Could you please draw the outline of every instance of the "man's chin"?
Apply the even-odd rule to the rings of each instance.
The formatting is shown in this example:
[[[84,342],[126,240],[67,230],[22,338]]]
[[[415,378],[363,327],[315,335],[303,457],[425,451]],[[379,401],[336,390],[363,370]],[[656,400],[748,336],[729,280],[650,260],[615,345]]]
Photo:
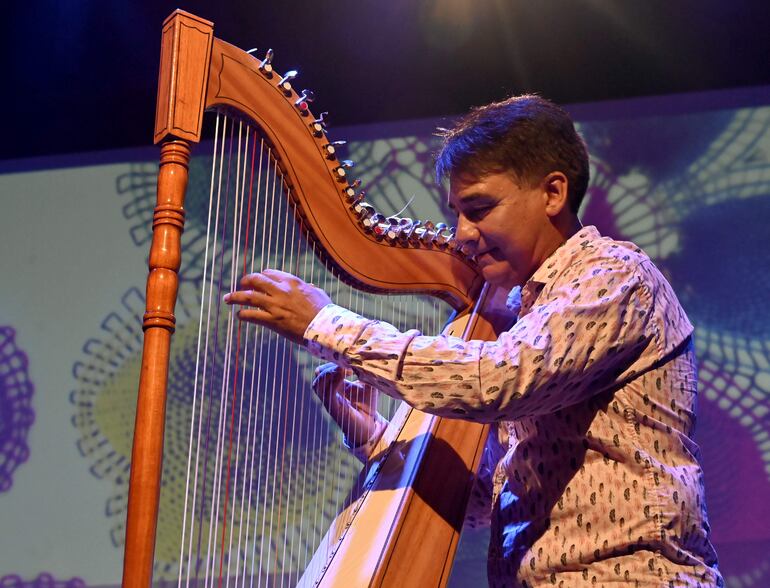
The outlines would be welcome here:
[[[493,263],[482,267],[482,275],[486,282],[497,287],[510,289],[519,284],[518,276],[513,272],[507,264],[497,263]]]

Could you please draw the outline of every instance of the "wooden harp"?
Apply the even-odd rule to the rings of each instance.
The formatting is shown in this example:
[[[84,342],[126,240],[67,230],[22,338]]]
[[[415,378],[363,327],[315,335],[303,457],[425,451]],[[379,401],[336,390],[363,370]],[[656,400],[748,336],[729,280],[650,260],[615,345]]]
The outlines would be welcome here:
[[[317,257],[344,282],[375,294],[424,293],[443,299],[455,309],[457,318],[447,326],[447,332],[483,340],[495,337],[495,321],[471,310],[486,293],[478,269],[453,246],[452,235],[440,227],[397,227],[361,203],[321,123],[310,112],[306,101],[291,86],[290,79],[273,70],[269,57],[261,60],[214,37],[212,23],[177,9],[163,24],[158,96],[154,140],[162,146],[143,327],[145,334],[131,467],[123,579],[124,587],[145,587],[151,585],[162,466],[169,353],[182,255],[181,245],[191,144],[200,142],[204,110],[224,112],[258,131],[261,150],[268,149],[268,168],[277,173],[279,187],[290,196],[286,207]],[[256,581],[253,568],[232,573],[233,556],[219,556],[218,564],[205,568],[205,586],[231,584],[334,586],[443,586],[447,583],[472,481],[486,437],[487,428],[466,422],[442,419],[404,407],[399,410],[385,435],[378,460],[367,468],[355,493],[344,503],[344,510],[319,542],[324,546],[310,560],[306,572],[273,577],[262,573]],[[196,571],[192,584],[200,585],[202,572]],[[189,572],[179,585],[191,583]]]

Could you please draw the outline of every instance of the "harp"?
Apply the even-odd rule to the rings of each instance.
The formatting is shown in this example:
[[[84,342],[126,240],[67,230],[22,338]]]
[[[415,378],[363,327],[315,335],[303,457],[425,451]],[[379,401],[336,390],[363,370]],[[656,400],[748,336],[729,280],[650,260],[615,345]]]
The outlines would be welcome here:
[[[476,267],[457,250],[449,228],[385,218],[363,201],[327,134],[323,120],[310,113],[308,95],[292,89],[291,74],[281,75],[273,69],[270,54],[261,60],[214,37],[212,23],[178,9],[163,24],[158,95],[154,141],[162,145],[143,327],[145,333],[132,456],[123,577],[123,586],[144,588],[152,583],[162,464],[171,336],[176,327],[175,306],[180,289],[179,268],[184,255],[202,255],[181,250],[191,146],[201,140],[204,111],[218,111],[224,118],[216,123],[215,153],[238,153],[230,174],[221,161],[211,167],[220,184],[210,190],[213,197],[242,202],[233,216],[235,228],[218,242],[220,207],[208,215],[215,228],[211,258],[229,259],[229,269],[204,269],[201,315],[208,299],[208,316],[218,317],[216,283],[232,282],[249,267],[261,229],[262,262],[270,263],[269,240],[298,243],[301,234],[305,257],[291,255],[288,270],[298,273],[310,257],[355,289],[383,295],[404,293],[427,294],[447,302],[456,312],[446,332],[484,340],[495,337],[495,316],[471,311],[479,306],[487,291]],[[181,546],[190,548],[187,556],[180,553],[179,585],[226,585],[387,586],[443,586],[447,583],[473,477],[488,431],[480,425],[438,418],[404,407],[398,408],[374,458],[347,493],[328,530],[309,541],[316,554],[299,557],[286,532],[268,540],[265,569],[254,565],[255,547],[248,548],[248,534],[260,515],[264,531],[266,514],[252,516],[251,498],[267,502],[269,494],[278,495],[279,516],[289,517],[283,477],[270,488],[239,470],[238,463],[260,460],[260,448],[251,432],[251,413],[239,412],[245,425],[235,425],[236,406],[244,406],[246,372],[227,346],[220,379],[205,375],[206,362],[217,363],[218,354],[199,350],[196,361],[204,366],[200,386],[196,375],[192,414],[203,420],[206,391],[221,386],[218,430],[224,433],[210,454],[219,467],[210,488],[193,488],[192,506],[182,509],[194,519],[209,519],[209,530],[191,530],[192,524],[183,524]],[[293,352],[267,334],[253,332],[250,340],[268,348],[268,360],[251,358],[266,369],[255,389],[264,397],[272,385],[273,397],[288,407],[291,399],[275,389],[283,366]],[[279,408],[274,416],[284,425],[267,444],[280,448],[282,465],[301,426],[311,426],[307,417]],[[258,190],[284,198],[260,209],[246,204],[247,197]],[[303,564],[305,571],[275,569],[282,540],[283,558]],[[264,232],[279,210],[284,210],[290,228]],[[190,423],[190,452],[201,453],[200,428]],[[232,447],[241,431],[249,430],[242,455]],[[240,327],[230,320],[228,341],[242,340]],[[251,238],[252,250],[226,249],[224,241],[248,243]],[[299,366],[285,378],[297,396]],[[233,523],[237,508],[247,521]],[[203,562],[202,552],[215,553]]]

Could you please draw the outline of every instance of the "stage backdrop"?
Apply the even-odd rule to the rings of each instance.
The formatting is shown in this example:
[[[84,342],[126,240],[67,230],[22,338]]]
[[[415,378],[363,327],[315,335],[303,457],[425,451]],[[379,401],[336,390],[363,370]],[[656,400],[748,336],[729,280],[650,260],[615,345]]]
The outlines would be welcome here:
[[[157,168],[156,149],[2,163],[0,179],[0,544],[0,588],[28,586],[117,586],[120,581],[128,473],[141,340],[140,326]],[[701,378],[697,440],[701,446],[713,537],[729,587],[770,586],[770,314],[766,308],[770,295],[770,108],[767,88],[738,93],[672,97],[573,107],[592,154],[592,182],[581,214],[585,224],[596,224],[602,233],[640,244],[670,280],[695,326]],[[441,190],[432,184],[431,153],[436,146],[433,128],[449,122],[437,119],[332,131],[333,138],[353,139],[347,155],[358,162],[357,172],[379,210],[420,218],[449,218]],[[457,587],[484,584],[485,532],[465,533],[451,585]],[[194,243],[205,224],[203,200],[208,184],[206,172],[210,159],[202,145],[194,161],[185,242]],[[173,580],[179,537],[173,524],[159,528],[157,580]],[[185,394],[170,398],[167,437],[186,426]],[[177,335],[172,356],[177,359],[172,377],[180,387],[187,379],[184,358],[191,339]],[[181,270],[183,289],[195,292],[200,260],[188,256]],[[172,502],[183,493],[183,484],[168,474],[163,495]],[[192,295],[178,304],[180,331],[194,311]],[[169,472],[183,456],[168,453],[165,466]]]

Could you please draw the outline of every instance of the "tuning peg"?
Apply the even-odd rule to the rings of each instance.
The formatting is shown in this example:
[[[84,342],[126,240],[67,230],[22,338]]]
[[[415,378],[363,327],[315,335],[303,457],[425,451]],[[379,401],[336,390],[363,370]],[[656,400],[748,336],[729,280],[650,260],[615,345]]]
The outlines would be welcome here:
[[[356,190],[360,187],[362,183],[360,179],[356,179],[353,183],[347,186],[343,191],[346,197],[351,201],[356,198]],[[361,194],[365,193],[362,190]]]
[[[373,231],[375,236],[379,239],[386,238],[391,241],[395,240],[397,233],[393,228],[398,226],[392,224],[388,218],[383,221],[381,220],[372,226]]]
[[[381,213],[375,212],[368,216],[367,216],[362,219],[362,223],[365,227],[373,229],[386,219]]]
[[[314,100],[314,93],[310,90],[304,89],[300,97],[296,100],[294,104],[300,111],[301,115],[307,115],[309,111],[309,103]]]
[[[314,120],[309,124],[315,137],[321,137],[324,135],[326,127],[326,117],[328,116],[328,112],[322,112],[319,117]],[[330,144],[334,146],[334,143]]]
[[[295,105],[299,106],[301,102],[305,102],[309,103],[314,101],[315,95],[314,97],[314,92],[308,89],[304,89],[299,99],[295,101]]]
[[[397,236],[400,240],[404,241],[408,241],[415,226],[415,222],[410,218],[406,217],[400,219],[397,232]],[[420,223],[417,220],[416,223]]]
[[[351,160],[342,160],[337,168],[334,169],[335,176],[337,177],[338,181],[342,181],[346,178],[347,170],[355,166],[355,163]]]
[[[448,233],[449,235],[447,243],[447,247],[451,250],[461,253],[461,249],[462,245],[460,243],[456,238],[456,227],[453,226],[448,229]]]
[[[433,243],[436,237],[437,233],[436,227],[433,222],[427,220],[423,228],[425,229],[423,233],[420,237],[421,241],[426,244],[430,244]]]
[[[412,240],[416,235],[417,228],[421,228],[422,222],[419,220],[414,220],[409,228],[405,233],[406,240]]]
[[[377,213],[373,206],[366,202],[362,201],[354,206],[354,211],[358,216],[362,223],[363,223],[365,219]]]
[[[278,85],[284,93],[285,95],[290,96],[292,91],[292,86],[290,82],[292,80],[298,75],[298,70],[290,70],[279,80]]]
[[[268,78],[272,77],[273,73],[272,61],[274,53],[272,49],[268,49],[259,67],[260,71]]]
[[[426,221],[423,223],[417,221],[413,230],[408,236],[425,244],[430,244],[435,236],[435,225],[430,221]]]
[[[452,229],[451,229],[444,223],[437,223],[435,236],[433,240],[437,245],[442,246],[446,246],[450,241],[454,234]]]
[[[358,213],[360,212],[360,205],[367,204],[364,200],[366,193],[363,189],[361,192],[354,196],[351,200],[351,206],[354,211]]]
[[[331,142],[324,147],[327,153],[327,157],[332,158],[336,153],[337,148],[346,145],[348,141],[340,140]],[[321,118],[325,114],[327,113],[322,113]],[[326,124],[323,120],[321,124]]]
[[[388,226],[385,227],[385,235],[389,240],[394,241],[400,237],[405,227],[400,218],[393,216],[387,218]]]

